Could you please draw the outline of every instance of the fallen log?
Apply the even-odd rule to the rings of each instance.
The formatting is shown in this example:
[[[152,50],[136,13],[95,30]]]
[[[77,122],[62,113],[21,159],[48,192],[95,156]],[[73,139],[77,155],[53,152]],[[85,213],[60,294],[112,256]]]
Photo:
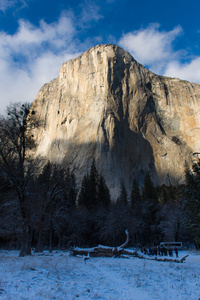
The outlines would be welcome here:
[[[126,236],[127,237],[125,243],[120,246],[119,248],[124,248],[128,245],[129,241],[129,234],[128,230],[125,230]]]
[[[156,257],[158,256],[152,257],[148,257],[140,254],[135,251],[129,251],[122,248],[121,249],[116,247],[114,248],[105,248],[98,247],[86,250],[80,249],[72,249],[71,251],[71,255],[76,256],[80,256],[84,258],[85,260],[90,258],[91,257],[115,257],[115,258],[119,257],[123,258],[134,257],[141,259],[158,261],[159,262],[167,262],[182,263],[187,259],[188,255],[185,256],[179,260],[178,259],[168,258],[167,257],[161,258]]]
[[[156,257],[149,260],[154,260],[162,262],[174,262],[179,263],[180,261],[176,259],[166,258],[161,259],[163,258],[158,258]]]
[[[162,262],[168,262],[183,263],[188,256],[188,255],[185,256],[179,260],[165,257],[163,258],[159,258],[156,256],[152,258],[153,257],[148,257],[138,253],[137,251],[133,251],[125,249],[123,248],[127,246],[127,245],[129,241],[129,234],[127,230],[126,231],[126,239],[125,243],[118,247],[111,247],[99,245],[99,246],[92,248],[87,248],[89,249],[83,248],[75,248],[71,250],[71,255],[76,256],[80,256],[84,258],[85,261],[91,257],[116,257],[127,258],[130,256],[135,257],[141,259],[154,260]]]
[[[181,263],[183,263],[189,255],[185,255],[185,256],[178,261]]]
[[[100,245],[96,247],[87,249],[77,248],[75,248],[71,250],[71,254],[75,256],[80,255],[84,256],[97,257],[121,257],[122,254],[127,255],[131,255],[131,252],[124,250],[124,249],[127,245],[129,242],[129,234],[128,230],[125,231],[126,235],[126,241],[121,246],[117,247],[109,247]]]
[[[102,248],[100,247],[102,246],[90,249],[84,249],[76,248],[71,250],[71,254],[74,256],[80,255],[84,256],[95,257],[120,257],[122,253],[123,254],[131,254],[121,249],[116,248],[118,247],[112,248]]]
[[[185,256],[179,260],[178,259],[168,258],[166,257],[162,258],[158,258],[157,256],[153,258],[146,257],[140,256],[139,258],[150,260],[155,260],[161,262],[172,262],[179,263],[183,263],[189,255],[187,255]]]

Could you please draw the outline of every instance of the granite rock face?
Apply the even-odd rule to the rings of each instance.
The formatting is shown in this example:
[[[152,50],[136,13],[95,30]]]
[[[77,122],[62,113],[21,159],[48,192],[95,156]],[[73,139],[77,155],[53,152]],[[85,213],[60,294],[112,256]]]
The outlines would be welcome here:
[[[95,158],[98,170],[103,174],[114,199],[118,194],[122,178],[129,192],[133,179],[137,178],[141,185],[145,175],[148,171],[156,184],[177,184],[184,181],[184,173],[186,164],[190,164],[195,157],[195,153],[200,152],[200,85],[177,79],[155,75],[137,62],[129,53],[114,45],[99,45],[87,51],[77,58],[63,64],[58,77],[41,88],[32,105],[44,125],[35,132],[38,144],[36,156],[40,155],[54,162],[71,166],[80,180],[90,168],[93,158]]]

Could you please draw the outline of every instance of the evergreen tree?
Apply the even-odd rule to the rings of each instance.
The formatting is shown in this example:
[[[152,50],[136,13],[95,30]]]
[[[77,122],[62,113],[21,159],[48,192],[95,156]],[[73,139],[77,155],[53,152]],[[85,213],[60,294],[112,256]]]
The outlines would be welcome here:
[[[78,199],[78,205],[80,206],[84,206],[89,209],[91,207],[90,198],[90,194],[89,196],[90,190],[90,182],[88,172],[83,178],[81,186],[81,188]]]
[[[98,170],[97,172],[95,160],[93,160],[90,171],[89,178],[89,201],[91,204],[91,206],[96,206],[98,204],[97,193],[99,177]]]
[[[81,189],[79,195],[78,202],[79,206],[85,206],[88,210],[93,209],[100,205],[102,205],[106,207],[108,207],[110,203],[110,193],[108,188],[102,175],[99,175],[99,174],[96,168],[95,160],[93,160],[90,171],[90,173],[85,175],[82,182]]]
[[[128,205],[128,198],[127,193],[123,179],[121,183],[120,195],[118,199],[117,198],[117,203],[119,204]]]
[[[188,219],[186,223],[187,228],[191,231],[194,238],[195,243],[200,246],[200,159],[198,162],[193,164],[192,169],[193,170],[187,170],[186,173],[186,186],[183,190],[184,196],[185,194],[185,199],[184,203],[185,207],[188,212]]]
[[[164,185],[159,186],[157,190],[158,190],[158,200],[161,205],[164,205],[166,203],[175,202],[177,198],[177,192],[178,188],[174,186],[170,185],[171,186],[167,186],[163,184]]]
[[[99,177],[97,192],[97,199],[99,200],[97,200],[99,204],[105,206],[103,207],[108,208],[108,205],[109,207],[111,201],[110,192],[105,182],[105,180],[103,176],[101,174]]]
[[[149,173],[147,173],[144,180],[143,198],[143,200],[152,199],[156,200],[157,199],[157,195],[156,188],[155,188],[152,180]]]
[[[142,233],[141,236],[144,244],[148,244],[149,245],[153,243],[154,242],[158,243],[158,241],[161,235],[160,229],[159,227],[161,219],[160,218],[160,205],[158,201],[157,200],[157,192],[149,173],[147,173],[145,177],[144,184],[143,192],[142,199],[143,197],[143,202],[141,206],[142,229]]]
[[[67,187],[67,192],[65,196],[66,200],[67,200],[67,204],[69,208],[72,208],[76,206],[77,189],[76,180],[76,178],[73,172],[68,172],[68,175],[66,179],[66,183],[68,188]]]
[[[136,179],[135,178],[132,185],[131,196],[131,207],[134,207],[136,203],[140,203],[141,201],[141,196],[139,187],[138,183]]]
[[[164,185],[160,186],[159,185],[158,192],[158,199],[159,203],[163,205],[168,202],[169,198],[168,187]]]

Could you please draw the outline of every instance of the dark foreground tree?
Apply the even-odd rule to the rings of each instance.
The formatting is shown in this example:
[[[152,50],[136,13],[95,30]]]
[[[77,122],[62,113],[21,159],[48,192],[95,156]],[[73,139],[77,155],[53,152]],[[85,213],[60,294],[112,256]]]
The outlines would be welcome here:
[[[148,199],[152,199],[156,200],[157,198],[156,188],[155,188],[152,180],[149,173],[147,173],[144,180],[143,197],[143,201]]]
[[[76,197],[76,182],[74,174],[68,169],[64,169],[60,166],[48,162],[44,167],[43,170],[38,179],[38,186],[40,190],[40,197],[38,205],[37,224],[37,243],[35,251],[39,252],[43,251],[45,237],[45,233],[49,232],[49,249],[52,253],[53,245],[53,234],[55,230],[60,238],[62,234],[62,230],[67,230],[67,228],[64,228],[67,222],[66,222],[69,217],[69,210],[73,207],[75,207]]]
[[[132,186],[131,192],[131,196],[130,203],[132,208],[136,208],[134,207],[141,202],[141,195],[138,183],[136,179],[134,179]]]
[[[93,210],[98,207],[101,206],[108,207],[111,201],[110,194],[109,190],[105,182],[103,175],[98,173],[95,162],[95,160],[93,160],[89,174],[87,173],[84,177],[82,182],[81,189],[79,195],[78,202],[79,206],[83,206],[87,208],[89,210]]]
[[[186,223],[186,227],[189,229],[193,236],[195,243],[197,247],[200,247],[200,160],[192,165],[192,170],[187,170],[186,173],[186,186],[183,190],[184,196],[185,194],[185,199],[184,203],[185,207],[188,212],[188,219]]]
[[[120,194],[117,200],[117,203],[123,205],[127,206],[128,204],[128,197],[125,185],[123,180],[122,179],[121,185]]]
[[[15,191],[17,196],[20,216],[21,246],[20,256],[22,256],[31,254],[31,230],[29,198],[29,189],[32,178],[33,180],[33,175],[36,171],[37,165],[31,158],[29,155],[29,151],[35,147],[35,143],[33,133],[33,129],[39,125],[34,112],[30,110],[30,104],[25,103],[25,104],[16,103],[10,105],[7,109],[7,117],[0,116],[0,156],[1,172],[6,181],[10,183]]]
[[[101,206],[108,208],[111,202],[111,198],[109,189],[106,184],[105,180],[102,174],[101,175],[100,173],[99,178],[97,185],[97,203]]]
[[[149,245],[149,246],[154,243],[158,244],[158,242],[161,238],[162,234],[160,230],[160,208],[161,210],[160,204],[158,201],[156,188],[155,188],[152,180],[149,173],[147,173],[145,177],[143,191],[140,215],[141,215],[142,223],[140,230],[141,230],[141,239],[143,244],[145,245]]]

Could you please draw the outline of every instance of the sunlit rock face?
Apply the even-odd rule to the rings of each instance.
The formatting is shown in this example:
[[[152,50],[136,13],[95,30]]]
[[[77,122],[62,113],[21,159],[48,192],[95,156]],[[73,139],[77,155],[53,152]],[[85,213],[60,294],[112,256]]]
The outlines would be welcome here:
[[[134,178],[142,185],[145,174],[149,172],[153,179],[155,184],[177,184],[184,181],[184,173],[186,164],[190,164],[196,153],[200,152],[200,85],[195,84],[174,78],[169,78],[156,75],[139,64],[129,53],[114,45],[99,45],[87,51],[77,58],[64,63],[61,67],[59,77],[41,87],[32,105],[43,124],[36,132],[36,136],[38,144],[36,155],[40,155],[54,162],[71,167],[80,180],[90,168],[93,158],[95,158],[98,170],[103,174],[114,199],[118,196],[122,178],[129,192]]]

